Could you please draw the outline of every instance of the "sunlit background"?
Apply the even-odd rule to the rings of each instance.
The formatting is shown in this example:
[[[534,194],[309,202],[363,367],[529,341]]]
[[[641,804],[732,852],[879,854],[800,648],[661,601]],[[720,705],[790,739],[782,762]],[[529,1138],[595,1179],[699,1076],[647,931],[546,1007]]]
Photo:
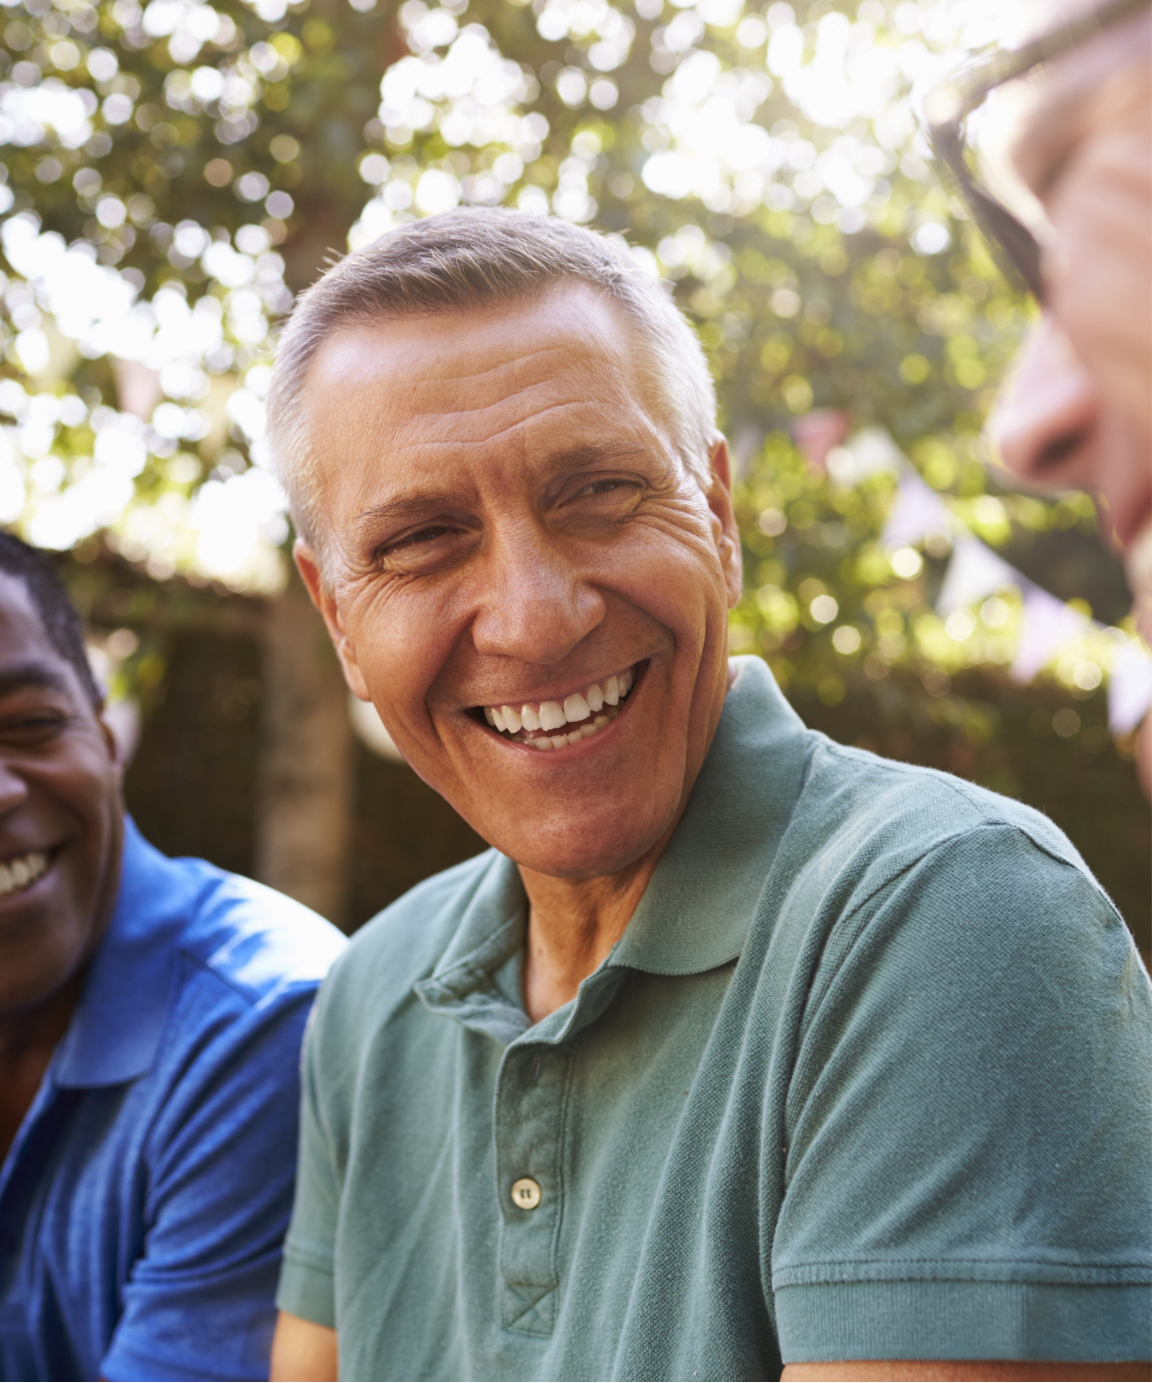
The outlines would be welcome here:
[[[708,348],[737,465],[748,587],[731,625],[734,650],[762,654],[808,722],[843,741],[952,770],[1046,809],[1083,850],[1148,950],[1147,811],[1132,782],[1132,732],[1152,693],[1149,653],[1134,636],[1122,575],[1098,537],[1092,502],[1073,493],[1047,500],[1011,492],[989,470],[980,428],[1029,314],[935,180],[910,99],[967,54],[997,43],[1009,7],[995,2],[574,0],[348,1],[37,0],[3,9],[0,72],[2,362],[0,366],[0,522],[61,555],[126,740],[141,740],[127,781],[128,803],[156,843],[264,876],[353,927],[425,874],[481,846],[395,757],[373,716],[353,715],[290,573],[283,499],[265,466],[263,408],[277,323],[333,254],[366,243],[401,221],[464,204],[520,206],[624,235],[646,269],[669,280]]]

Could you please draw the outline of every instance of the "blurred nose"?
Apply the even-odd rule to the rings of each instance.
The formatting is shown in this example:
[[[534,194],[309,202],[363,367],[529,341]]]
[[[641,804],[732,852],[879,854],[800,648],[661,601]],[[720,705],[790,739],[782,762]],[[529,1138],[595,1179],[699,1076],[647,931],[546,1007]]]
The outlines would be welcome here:
[[[1094,384],[1060,327],[1047,314],[1029,335],[1021,351],[1008,384],[997,405],[990,426],[991,439],[1005,465],[1032,484],[1062,488],[1084,485],[1090,479],[1091,457],[1100,417],[1100,401]]]
[[[0,816],[4,815],[19,805],[27,798],[28,788],[25,780],[12,769],[4,758],[0,755]]]
[[[478,652],[541,665],[560,663],[604,618],[605,607],[602,595],[575,567],[562,546],[532,522],[525,522],[495,535],[484,565],[484,584],[472,630],[473,642]]]

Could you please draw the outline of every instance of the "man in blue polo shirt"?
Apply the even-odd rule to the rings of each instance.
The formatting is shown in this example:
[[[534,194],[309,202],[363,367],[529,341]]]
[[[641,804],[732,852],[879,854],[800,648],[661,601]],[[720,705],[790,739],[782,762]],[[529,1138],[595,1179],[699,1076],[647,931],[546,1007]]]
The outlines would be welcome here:
[[[47,558],[11,535],[0,533],[0,1156],[0,1376],[11,1379],[250,1379],[266,1377],[275,1284],[294,1179],[300,1042],[317,985],[344,944],[338,932],[308,910],[259,885],[194,860],[169,860],[148,844],[122,809],[119,760],[84,653],[79,622]]]

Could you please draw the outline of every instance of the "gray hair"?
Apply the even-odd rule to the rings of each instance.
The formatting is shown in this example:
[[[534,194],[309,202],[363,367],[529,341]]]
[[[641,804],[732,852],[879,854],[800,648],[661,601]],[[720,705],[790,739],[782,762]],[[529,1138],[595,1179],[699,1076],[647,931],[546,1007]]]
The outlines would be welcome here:
[[[560,280],[584,281],[618,303],[636,328],[636,345],[642,377],[653,382],[664,406],[673,444],[684,467],[706,488],[709,482],[709,450],[715,434],[716,396],[706,359],[697,337],[661,282],[641,265],[622,241],[555,218],[529,215],[508,209],[468,208],[409,222],[335,264],[300,298],[280,338],[268,402],[268,436],[272,469],[286,492],[297,529],[324,567],[326,538],[316,505],[317,479],[307,443],[303,401],[307,372],[324,342],[341,324],[470,309],[535,296]]]

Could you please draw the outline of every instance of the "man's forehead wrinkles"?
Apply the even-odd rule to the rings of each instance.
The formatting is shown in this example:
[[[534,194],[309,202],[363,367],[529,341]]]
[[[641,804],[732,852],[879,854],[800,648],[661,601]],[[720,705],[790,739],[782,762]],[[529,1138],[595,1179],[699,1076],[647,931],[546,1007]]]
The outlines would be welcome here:
[[[506,357],[475,368],[469,368],[466,358],[458,361],[463,368],[460,373],[448,373],[451,357],[447,362],[441,358],[430,363],[431,373],[427,375],[415,373],[408,376],[409,387],[420,386],[443,389],[445,385],[469,385],[508,373],[520,375],[546,365],[550,358],[559,357],[568,365],[573,357],[573,342],[560,342],[527,352],[517,350]],[[471,355],[483,356],[490,354],[491,344],[477,346],[473,352],[463,347],[452,353],[457,359]]]
[[[409,439],[397,439],[389,448],[389,452],[395,456],[426,453],[463,452],[475,449],[484,449],[504,439],[512,438],[518,433],[526,433],[568,411],[585,407],[586,400],[566,400],[505,423],[481,436],[466,437],[458,435],[438,436],[419,431],[414,423],[407,430],[416,433]],[[484,410],[476,410],[470,416],[474,416]],[[446,425],[444,431],[451,432]],[[518,440],[518,445],[525,445]]]

